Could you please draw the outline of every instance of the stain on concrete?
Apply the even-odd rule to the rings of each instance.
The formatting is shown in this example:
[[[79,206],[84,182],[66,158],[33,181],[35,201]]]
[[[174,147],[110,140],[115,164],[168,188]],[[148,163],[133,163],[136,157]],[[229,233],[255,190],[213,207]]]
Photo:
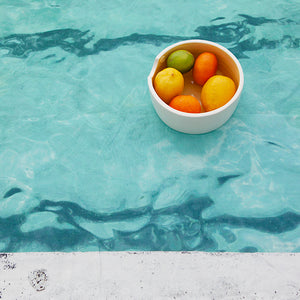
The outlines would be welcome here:
[[[29,273],[28,277],[29,281],[33,288],[37,291],[41,291],[45,290],[48,280],[48,276],[45,269],[41,269],[39,270],[35,270]]]
[[[9,255],[5,253],[0,253],[0,269],[2,265],[2,269],[5,270],[11,270],[16,268],[16,263],[12,262],[9,260],[9,256],[13,256],[11,254]]]

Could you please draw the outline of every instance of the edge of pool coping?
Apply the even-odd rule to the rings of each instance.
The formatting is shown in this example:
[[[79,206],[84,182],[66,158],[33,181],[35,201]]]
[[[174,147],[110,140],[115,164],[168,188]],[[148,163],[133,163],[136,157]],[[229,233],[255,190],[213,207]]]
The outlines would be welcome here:
[[[0,253],[0,299],[296,299],[300,298],[300,253],[244,253],[232,252],[146,251],[100,252],[38,252]]]

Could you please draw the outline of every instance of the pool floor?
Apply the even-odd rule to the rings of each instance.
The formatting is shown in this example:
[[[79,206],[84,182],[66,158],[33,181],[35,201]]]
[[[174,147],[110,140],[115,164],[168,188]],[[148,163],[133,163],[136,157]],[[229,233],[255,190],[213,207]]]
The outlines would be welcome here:
[[[0,252],[26,252],[151,251],[262,252],[300,252],[300,132],[299,81],[300,73],[299,40],[300,8],[297,0],[266,0],[255,6],[252,0],[238,1],[173,1],[169,0],[129,1],[85,0],[49,0],[3,0],[0,6]],[[227,48],[238,58],[244,71],[245,83],[238,107],[230,120],[219,129],[204,135],[189,135],[174,131],[161,122],[153,109],[147,85],[147,77],[157,54],[171,44],[187,39],[204,39],[218,43]]]

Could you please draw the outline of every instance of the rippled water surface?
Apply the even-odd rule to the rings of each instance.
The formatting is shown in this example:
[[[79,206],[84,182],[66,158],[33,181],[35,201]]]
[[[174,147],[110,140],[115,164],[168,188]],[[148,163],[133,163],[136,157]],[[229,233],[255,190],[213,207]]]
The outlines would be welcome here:
[[[0,251],[78,251],[111,250],[183,250],[265,252],[300,252],[300,246],[300,58],[299,54],[300,10],[298,1],[273,0],[260,2],[259,6],[253,5],[253,1],[160,1],[29,0],[1,0],[0,8]],[[172,43],[193,38],[212,40],[228,48],[238,57],[244,70],[245,86],[238,108],[231,119],[220,129],[206,135],[188,135],[175,132],[162,123],[153,109],[147,87],[146,79],[157,54]]]

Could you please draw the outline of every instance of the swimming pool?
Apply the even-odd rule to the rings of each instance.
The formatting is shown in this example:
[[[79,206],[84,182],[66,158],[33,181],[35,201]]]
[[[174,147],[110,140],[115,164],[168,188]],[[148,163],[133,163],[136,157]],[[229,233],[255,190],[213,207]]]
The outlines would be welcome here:
[[[253,2],[211,1],[106,1],[50,0],[39,1],[5,0],[0,2],[0,99],[0,252],[41,251],[150,250],[184,250],[258,252],[300,252],[300,174],[299,37],[300,9],[296,1],[271,0],[254,7]],[[220,129],[206,135],[187,135],[176,132],[164,125],[155,114],[147,87],[147,78],[156,55],[167,46],[177,41],[198,38],[214,41],[230,49],[240,60],[245,76],[245,86],[238,108],[231,119]]]

